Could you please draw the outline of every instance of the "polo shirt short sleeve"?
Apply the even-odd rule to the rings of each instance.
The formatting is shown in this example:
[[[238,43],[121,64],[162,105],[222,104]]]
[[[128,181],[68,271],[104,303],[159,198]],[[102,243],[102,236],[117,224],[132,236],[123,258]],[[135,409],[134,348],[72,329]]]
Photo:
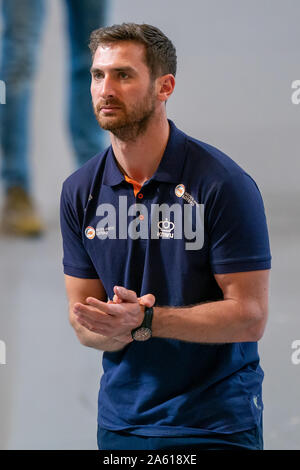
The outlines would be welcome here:
[[[84,209],[85,201],[80,200],[76,201],[77,193],[76,191],[72,191],[72,186],[68,186],[68,179],[63,185],[61,194],[60,205],[60,219],[61,229],[63,236],[63,259],[64,273],[71,276],[81,278],[89,278],[94,279],[99,277],[91,259],[86,250],[83,244],[83,235],[80,223],[84,218]],[[74,175],[76,178],[76,173]]]
[[[114,285],[121,285],[136,292],[139,297],[151,292],[156,297],[156,306],[186,306],[208,301],[222,300],[223,294],[215,279],[215,274],[270,269],[271,257],[266,218],[261,194],[253,178],[229,157],[214,147],[190,137],[170,122],[170,135],[166,149],[156,172],[141,188],[134,188],[118,168],[112,147],[90,160],[64,182],[61,200],[61,224],[64,252],[64,273],[77,277],[100,278],[108,297],[112,298]],[[130,433],[148,436],[186,436],[207,433],[231,433],[253,428],[260,420],[263,407],[262,392],[263,373],[256,342],[213,344],[192,343],[173,339],[154,337],[144,343],[132,342],[120,351],[103,353],[103,367],[98,402],[98,421],[102,428],[110,430],[125,430]]]
[[[215,198],[207,219],[209,229],[210,245],[210,262],[214,273],[218,274],[239,272],[266,269],[270,269],[270,258],[268,234],[264,207],[260,192],[254,180],[247,173],[241,173],[230,179],[224,180],[216,192]]]

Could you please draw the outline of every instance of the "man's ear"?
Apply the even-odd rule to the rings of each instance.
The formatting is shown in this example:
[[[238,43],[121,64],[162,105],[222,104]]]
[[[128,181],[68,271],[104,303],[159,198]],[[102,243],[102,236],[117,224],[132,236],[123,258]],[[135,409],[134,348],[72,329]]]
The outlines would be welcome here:
[[[168,74],[162,76],[157,79],[157,97],[160,101],[165,102],[167,101],[173,92],[175,87],[175,78],[172,74]]]

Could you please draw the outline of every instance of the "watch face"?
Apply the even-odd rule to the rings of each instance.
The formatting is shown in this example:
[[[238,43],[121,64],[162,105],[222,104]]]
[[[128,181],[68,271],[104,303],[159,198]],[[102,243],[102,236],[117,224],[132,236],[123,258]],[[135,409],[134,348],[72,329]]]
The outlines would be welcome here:
[[[133,333],[134,340],[139,341],[145,341],[149,339],[152,335],[152,333],[150,329],[148,328],[142,327]]]

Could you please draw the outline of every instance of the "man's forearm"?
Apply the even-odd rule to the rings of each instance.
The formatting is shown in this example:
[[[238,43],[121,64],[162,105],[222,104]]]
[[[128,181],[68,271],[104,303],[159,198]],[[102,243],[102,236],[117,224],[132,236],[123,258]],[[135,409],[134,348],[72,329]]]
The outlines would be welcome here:
[[[128,343],[124,343],[119,341],[114,338],[108,338],[102,335],[88,332],[92,334],[86,334],[81,342],[83,345],[88,347],[103,351],[111,352],[118,351],[124,348]]]
[[[152,326],[152,331],[153,337],[168,338],[172,338],[190,342],[213,343],[225,343],[249,341],[257,341],[262,335],[264,327],[264,323],[261,312],[257,309],[255,305],[251,306],[229,299],[228,300],[214,301],[189,307],[154,307],[154,312]]]

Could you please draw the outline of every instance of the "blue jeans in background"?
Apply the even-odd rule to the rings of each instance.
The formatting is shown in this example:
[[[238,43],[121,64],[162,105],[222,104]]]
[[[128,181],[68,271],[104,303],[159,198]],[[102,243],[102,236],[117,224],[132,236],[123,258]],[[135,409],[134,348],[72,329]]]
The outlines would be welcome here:
[[[41,42],[41,35],[44,24],[46,4],[46,0],[2,0],[3,21],[2,44],[2,59],[0,73],[0,79],[4,81],[6,86],[6,104],[0,106],[0,142],[2,157],[2,176],[5,190],[15,185],[23,187],[26,191],[30,191],[30,173],[28,161],[30,122],[30,113],[33,81]],[[70,43],[69,80],[64,86],[68,92],[68,119],[76,160],[76,167],[81,166],[91,157],[103,149],[105,145],[104,133],[99,127],[93,113],[90,92],[90,75],[91,57],[88,44],[91,31],[104,25],[106,14],[107,0],[64,0],[67,13],[67,29]]]

